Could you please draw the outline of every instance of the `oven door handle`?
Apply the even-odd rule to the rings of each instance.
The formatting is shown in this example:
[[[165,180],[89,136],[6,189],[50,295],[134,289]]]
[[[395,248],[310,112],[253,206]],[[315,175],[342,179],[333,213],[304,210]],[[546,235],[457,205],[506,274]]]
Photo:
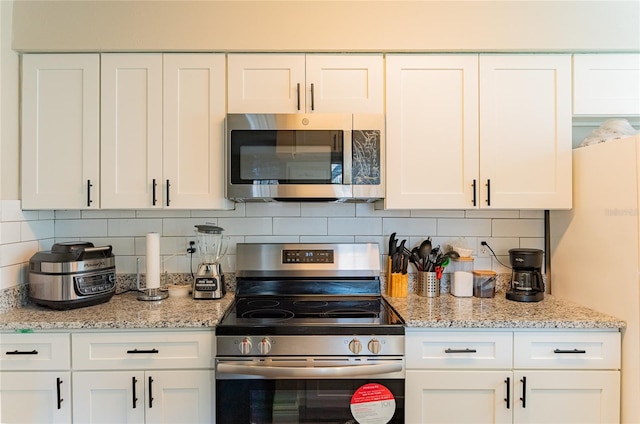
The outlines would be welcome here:
[[[307,378],[330,377],[353,377],[366,376],[371,377],[377,375],[402,371],[403,367],[402,361],[389,363],[343,366],[321,367],[299,367],[277,366],[253,365],[230,363],[218,363],[216,373],[230,374],[252,375],[270,378]]]

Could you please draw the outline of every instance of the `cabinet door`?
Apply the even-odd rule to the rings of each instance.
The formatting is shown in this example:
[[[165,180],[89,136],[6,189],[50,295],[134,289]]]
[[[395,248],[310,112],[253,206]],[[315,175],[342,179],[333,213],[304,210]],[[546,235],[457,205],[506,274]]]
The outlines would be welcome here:
[[[163,98],[163,185],[163,203],[165,207],[188,209],[232,209],[232,203],[224,199],[224,162],[223,155],[225,104],[225,57],[221,54],[166,54],[163,58],[163,79],[164,83]]]
[[[229,54],[228,59],[228,102],[227,107],[229,113],[296,113],[305,111],[305,54]]]
[[[318,54],[306,54],[306,113],[383,113],[383,64],[382,55],[378,54],[367,55],[361,54],[342,54],[338,55]]]
[[[174,371],[147,371],[145,376],[146,403],[146,423],[207,423],[211,423],[213,415],[213,385],[216,383],[211,370],[176,370]],[[152,403],[147,400],[153,398]]]
[[[101,204],[102,208],[139,208],[162,207],[161,195],[165,187],[162,178],[162,54],[103,54],[101,66],[101,114],[102,118],[101,131]]]
[[[640,115],[640,54],[578,54],[573,56],[573,115],[613,115],[617,116]]]
[[[619,423],[620,372],[616,371],[519,371],[514,373],[514,397],[518,399],[514,407],[514,423],[574,423],[578,424],[593,423]]]
[[[100,423],[110,424],[115,423],[143,423],[145,416],[145,386],[144,373],[140,371],[111,371],[107,372],[74,372],[73,377],[73,412],[74,422],[95,424]]]
[[[0,422],[5,423],[71,423],[71,381],[69,372],[3,372],[0,378]]]
[[[387,55],[387,180],[385,208],[396,209],[422,208],[429,209],[458,208],[475,208],[478,203],[473,190],[474,184],[478,184],[478,55]]]
[[[569,55],[480,55],[480,206],[495,208],[548,209],[571,208],[571,173],[571,64]]]
[[[512,408],[510,371],[473,371],[469,370],[455,371],[423,371],[407,370],[406,375],[406,384],[405,401],[407,405],[405,423],[440,423],[512,423]]]
[[[52,54],[23,55],[22,71],[22,209],[83,209],[99,207],[99,127],[100,63],[98,54],[76,54],[72,55]]]

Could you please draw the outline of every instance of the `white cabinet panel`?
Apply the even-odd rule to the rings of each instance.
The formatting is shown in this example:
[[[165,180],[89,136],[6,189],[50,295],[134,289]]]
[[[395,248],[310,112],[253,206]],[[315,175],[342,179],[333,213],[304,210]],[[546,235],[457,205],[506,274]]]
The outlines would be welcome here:
[[[99,155],[99,127],[100,63],[98,54],[29,54],[22,57],[22,114],[21,118],[22,170],[22,208],[27,209],[83,209],[99,207],[100,170]]]
[[[4,371],[13,370],[25,370],[32,371],[41,370],[70,369],[70,335],[65,333],[39,333],[37,334],[4,334],[0,335],[0,370]]]
[[[640,115],[640,54],[575,54],[573,58],[573,115],[610,115],[619,116]]]
[[[11,372],[3,372],[0,376],[0,423],[22,423],[26,424],[39,423],[71,423],[71,378],[69,372],[57,372],[53,371],[43,372]]]

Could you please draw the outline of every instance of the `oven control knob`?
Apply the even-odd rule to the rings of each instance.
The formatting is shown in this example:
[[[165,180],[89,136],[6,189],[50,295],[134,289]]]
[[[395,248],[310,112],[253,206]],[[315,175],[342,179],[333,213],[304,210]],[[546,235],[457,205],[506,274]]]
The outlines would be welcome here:
[[[362,343],[356,338],[355,338],[350,341],[348,346],[350,351],[355,354],[359,354],[362,349]]]
[[[259,346],[260,354],[265,355],[269,353],[271,349],[272,345],[270,340],[268,339],[270,338],[265,337],[259,342]]]
[[[248,355],[251,351],[252,347],[252,343],[250,339],[245,337],[239,344],[239,349],[242,355]]]
[[[375,354],[379,353],[382,347],[380,341],[374,338],[375,339],[371,339],[368,343],[368,349],[371,353]]]

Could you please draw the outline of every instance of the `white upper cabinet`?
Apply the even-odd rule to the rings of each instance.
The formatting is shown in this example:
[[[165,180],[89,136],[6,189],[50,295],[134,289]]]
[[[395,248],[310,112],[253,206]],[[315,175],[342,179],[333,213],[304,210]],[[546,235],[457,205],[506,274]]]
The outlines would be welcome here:
[[[562,209],[571,207],[572,193],[571,63],[570,55],[480,55],[480,207],[515,209]]]
[[[97,54],[35,54],[23,56],[22,63],[22,209],[86,209],[99,207],[100,170],[99,161],[99,128],[100,60]]]
[[[385,204],[387,208],[409,209],[414,208],[474,208],[473,182],[478,180],[478,141],[479,137],[478,120],[478,55],[387,55],[387,62],[387,183]]]
[[[573,58],[573,115],[603,115],[626,116],[640,115],[640,54],[575,54]]]
[[[102,183],[101,200],[103,208],[133,208],[162,207],[163,178],[162,173],[162,54],[103,54],[102,58],[101,71],[101,107],[102,119],[101,134]]]
[[[567,208],[571,207],[571,92],[570,55],[387,55],[387,184],[385,209],[464,209],[485,208],[508,209],[544,209]]]
[[[222,209],[230,207],[230,203],[224,199],[223,156],[224,122],[224,55],[210,54],[104,54],[102,61],[102,208],[149,208]]]
[[[383,60],[381,54],[230,54],[228,58],[228,113],[383,113]]]

